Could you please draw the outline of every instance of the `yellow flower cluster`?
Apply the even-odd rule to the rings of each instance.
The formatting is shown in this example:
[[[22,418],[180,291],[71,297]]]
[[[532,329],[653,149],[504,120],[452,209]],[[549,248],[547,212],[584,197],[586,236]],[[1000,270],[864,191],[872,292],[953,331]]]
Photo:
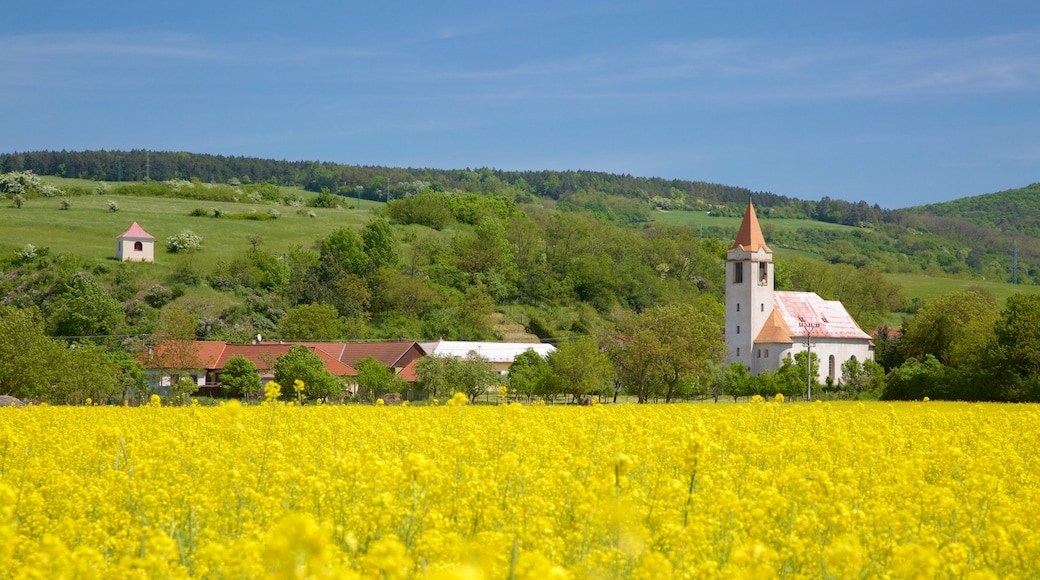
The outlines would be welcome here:
[[[945,403],[861,403],[609,406],[456,406],[435,407],[243,406],[233,402],[219,407],[52,407],[0,408],[0,577],[5,578],[638,578],[955,578],[1040,577],[1040,406]]]

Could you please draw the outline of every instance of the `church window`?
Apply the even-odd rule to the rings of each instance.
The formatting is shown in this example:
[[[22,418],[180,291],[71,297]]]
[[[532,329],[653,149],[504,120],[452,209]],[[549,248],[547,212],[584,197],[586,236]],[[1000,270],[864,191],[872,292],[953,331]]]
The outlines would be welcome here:
[[[762,285],[768,284],[768,266],[766,262],[759,262],[759,284]]]
[[[761,349],[757,349],[757,355],[756,353],[757,358],[761,358],[762,356],[762,351]]]
[[[740,334],[740,327],[738,324],[736,327],[736,334]]]
[[[760,303],[760,311],[763,312],[764,312],[764,303]]]
[[[734,283],[739,284],[743,282],[743,263],[734,263]]]
[[[736,349],[736,356],[739,357],[740,355],[740,349],[738,346]]]
[[[738,304],[740,303],[736,304],[736,311],[739,312],[740,312],[740,304]]]
[[[140,241],[135,241],[134,244],[134,248],[133,246],[134,251],[143,251],[143,243]]]
[[[769,357],[769,351],[770,350],[766,349],[765,350],[764,356],[767,358]]]

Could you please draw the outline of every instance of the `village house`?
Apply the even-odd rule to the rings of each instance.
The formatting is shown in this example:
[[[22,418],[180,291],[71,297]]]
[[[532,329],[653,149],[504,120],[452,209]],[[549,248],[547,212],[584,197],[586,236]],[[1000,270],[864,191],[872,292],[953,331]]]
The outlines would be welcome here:
[[[808,349],[818,357],[819,363],[813,370],[818,380],[823,381],[828,378],[836,384],[841,380],[841,364],[850,359],[864,361],[873,358],[873,347],[870,336],[862,330],[840,302],[827,300],[811,292],[775,291],[773,253],[765,242],[753,205],[749,203],[735,241],[727,253],[725,296],[726,317],[725,332],[729,363],[740,362],[753,374],[777,370],[784,360]]]

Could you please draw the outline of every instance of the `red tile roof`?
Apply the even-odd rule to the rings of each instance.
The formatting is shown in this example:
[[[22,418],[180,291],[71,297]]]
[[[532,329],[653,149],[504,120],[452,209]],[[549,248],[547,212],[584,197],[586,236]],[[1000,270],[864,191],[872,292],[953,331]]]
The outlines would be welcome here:
[[[286,343],[261,343],[246,345],[228,345],[214,369],[223,368],[229,358],[233,356],[242,356],[251,361],[260,370],[270,370],[277,358],[287,353],[290,348],[299,345]],[[337,376],[356,376],[357,372],[352,366],[343,363],[323,350],[305,345],[298,346],[304,346],[322,358],[326,370]]]
[[[757,252],[760,248],[764,248],[767,252],[771,252],[765,242],[753,205],[749,202],[736,238],[729,251],[739,249],[749,252]]]
[[[117,237],[117,239],[124,238],[135,238],[151,240],[156,239],[152,235],[146,232],[135,220],[132,225],[124,232]]]
[[[221,370],[226,364],[228,359],[234,356],[242,356],[252,362],[261,372],[270,370],[277,358],[287,352],[295,344],[287,343],[231,344],[218,341],[193,341],[197,348],[197,360],[205,370]],[[351,365],[341,362],[334,356],[318,348],[306,346],[323,360],[325,369],[337,376],[356,376],[357,372]],[[147,366],[155,367],[154,361],[158,360],[169,351],[171,342],[155,346],[152,355],[141,357],[141,362]]]
[[[390,368],[401,368],[406,365],[408,361],[401,362],[413,351],[420,356],[426,353],[417,342],[411,341],[395,342],[357,343],[344,344],[338,360],[355,367],[358,360],[370,356]]]

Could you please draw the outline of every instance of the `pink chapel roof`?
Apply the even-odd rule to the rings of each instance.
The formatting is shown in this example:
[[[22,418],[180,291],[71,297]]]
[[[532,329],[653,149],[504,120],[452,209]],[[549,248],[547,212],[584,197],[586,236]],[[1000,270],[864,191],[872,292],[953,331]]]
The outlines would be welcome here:
[[[800,292],[778,291],[773,294],[775,311],[779,312],[780,316],[791,332],[791,337],[796,340],[806,338],[807,328],[800,326],[800,323],[819,323],[813,330],[811,336],[821,338],[870,340],[870,335],[863,331],[839,301],[824,300],[813,292]]]
[[[140,238],[154,240],[154,236],[145,231],[135,220],[132,225],[124,232],[117,237],[117,239],[124,238]]]

